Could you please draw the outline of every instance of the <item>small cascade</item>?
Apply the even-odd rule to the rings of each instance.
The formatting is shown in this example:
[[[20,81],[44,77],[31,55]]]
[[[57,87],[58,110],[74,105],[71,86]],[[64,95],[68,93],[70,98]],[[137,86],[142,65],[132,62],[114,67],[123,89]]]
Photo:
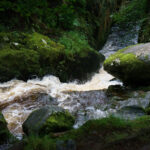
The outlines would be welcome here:
[[[138,36],[140,28],[140,26],[139,25],[133,26],[131,26],[131,25],[125,28],[120,28],[119,26],[115,25],[111,28],[111,32],[109,36],[108,37],[107,41],[104,46],[100,52],[106,56],[104,57],[108,57],[109,56],[118,50],[124,48],[128,46],[137,44],[138,42]]]

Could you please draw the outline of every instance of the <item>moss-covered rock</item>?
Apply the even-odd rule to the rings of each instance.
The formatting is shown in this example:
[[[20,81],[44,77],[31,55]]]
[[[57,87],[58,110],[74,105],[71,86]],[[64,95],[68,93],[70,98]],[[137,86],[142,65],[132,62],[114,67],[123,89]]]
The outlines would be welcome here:
[[[111,74],[116,77],[123,81],[125,84],[132,85],[146,85],[150,84],[150,51],[149,46],[150,48],[150,43],[146,43],[148,44],[141,44],[133,46],[128,47],[124,49],[120,50],[116,53],[110,56],[104,63],[104,69]]]
[[[74,122],[75,121],[73,116],[68,112],[59,107],[51,106],[47,107],[44,107],[31,113],[27,120],[24,122],[23,127],[23,131],[28,135],[35,134],[39,135],[38,134],[42,135],[44,134],[48,134],[52,132],[61,132],[72,129]]]
[[[35,32],[33,33],[11,32],[9,33],[0,33],[0,70],[1,68],[0,77],[0,81],[7,81],[13,78],[16,78],[25,80],[32,76],[32,75],[36,75],[40,77],[49,74],[55,75],[59,77],[61,81],[65,81],[73,79],[84,79],[88,73],[96,72],[94,71],[98,70],[101,63],[104,59],[103,55],[98,53],[89,46],[87,42],[78,36],[73,36],[72,41],[67,41],[73,43],[71,47],[66,46],[66,41],[63,43],[55,42],[48,37]],[[79,42],[82,41],[84,42]]]
[[[11,137],[11,135],[7,127],[7,124],[5,120],[3,115],[2,114],[1,112],[0,114],[0,144],[3,144],[8,142]]]
[[[20,50],[5,49],[0,51],[0,81],[7,81],[13,78],[15,78],[24,79],[24,80],[28,78],[32,75],[37,75],[40,69],[39,61],[39,57],[38,53],[32,50],[27,50],[25,49],[20,51]]]

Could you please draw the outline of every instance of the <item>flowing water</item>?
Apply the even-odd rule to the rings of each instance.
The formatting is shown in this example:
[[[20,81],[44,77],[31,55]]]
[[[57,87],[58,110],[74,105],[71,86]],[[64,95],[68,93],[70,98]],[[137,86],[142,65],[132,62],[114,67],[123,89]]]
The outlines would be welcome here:
[[[108,100],[104,89],[107,89],[109,85],[122,84],[122,83],[113,79],[115,78],[106,72],[101,67],[99,73],[94,74],[91,80],[86,82],[82,84],[78,84],[77,82],[65,83],[61,83],[57,77],[53,76],[46,76],[41,80],[39,79],[29,80],[25,82],[18,80],[12,80],[8,82],[0,84],[0,108],[5,118],[8,123],[8,128],[13,134],[19,138],[23,135],[22,128],[22,124],[26,119],[30,113],[34,110],[46,105],[56,105],[68,110],[76,116],[76,123],[74,126],[75,128],[81,125],[86,121],[90,119],[104,117],[116,110],[109,109],[105,110]],[[106,57],[121,48],[137,43],[139,27],[135,27],[131,29],[122,31],[118,26],[114,26],[108,39],[104,47],[101,51]]]

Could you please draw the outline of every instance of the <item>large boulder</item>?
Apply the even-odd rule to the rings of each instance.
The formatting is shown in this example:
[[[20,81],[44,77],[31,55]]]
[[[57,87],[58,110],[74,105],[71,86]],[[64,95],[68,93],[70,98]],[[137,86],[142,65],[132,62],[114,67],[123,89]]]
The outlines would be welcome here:
[[[11,137],[11,135],[7,127],[7,122],[6,122],[2,113],[0,113],[0,144],[3,144],[8,142]]]
[[[67,111],[59,107],[55,106],[46,106],[42,108],[35,111],[31,113],[27,119],[23,124],[23,130],[27,135],[36,134],[40,135],[47,134],[53,132],[61,132],[72,129],[73,126],[75,121],[73,116]]]
[[[80,36],[68,37],[68,39],[63,38],[63,42],[58,42],[54,41],[48,37],[39,33],[34,32],[29,34],[30,33],[14,32],[8,33],[0,33],[0,82],[4,82],[12,79],[13,78],[17,78],[22,80],[26,80],[33,76],[37,75],[39,77],[49,74],[59,77],[61,81],[64,81],[78,79],[84,79],[90,73],[94,72],[99,69],[100,65],[104,60],[104,56],[95,50],[91,48],[86,40],[80,38]],[[66,43],[69,43],[70,46],[68,47]]]
[[[123,81],[125,84],[132,85],[146,85],[150,84],[150,43],[145,43],[147,44],[140,44],[132,46],[130,46],[119,51],[112,55],[107,59],[105,60],[104,65],[104,69],[109,73]]]

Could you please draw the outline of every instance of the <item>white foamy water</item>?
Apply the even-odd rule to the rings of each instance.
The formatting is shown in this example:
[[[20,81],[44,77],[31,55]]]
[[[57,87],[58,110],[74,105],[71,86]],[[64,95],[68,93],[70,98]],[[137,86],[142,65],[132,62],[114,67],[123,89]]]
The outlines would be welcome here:
[[[107,103],[107,98],[104,89],[107,89],[109,85],[123,84],[113,79],[115,78],[106,72],[101,68],[99,72],[93,75],[92,79],[82,84],[78,84],[77,82],[65,83],[60,82],[59,78],[52,76],[46,76],[41,79],[28,80],[27,82],[17,80],[13,80],[6,83],[0,83],[0,108],[5,118],[8,123],[8,127],[12,133],[18,137],[22,137],[22,124],[26,119],[30,113],[34,110],[46,105],[56,105],[68,110],[76,116],[76,123],[73,127],[77,127],[81,125],[86,121],[90,119],[105,117],[114,110],[104,110]],[[113,38],[114,33],[116,36],[118,31],[115,27],[115,31],[112,27],[112,32],[110,35],[106,44],[102,50],[102,53],[106,54],[106,56],[111,52],[119,49],[121,47],[119,46],[112,49],[113,46],[120,36]],[[133,36],[131,40],[135,42],[137,40],[137,36]]]

